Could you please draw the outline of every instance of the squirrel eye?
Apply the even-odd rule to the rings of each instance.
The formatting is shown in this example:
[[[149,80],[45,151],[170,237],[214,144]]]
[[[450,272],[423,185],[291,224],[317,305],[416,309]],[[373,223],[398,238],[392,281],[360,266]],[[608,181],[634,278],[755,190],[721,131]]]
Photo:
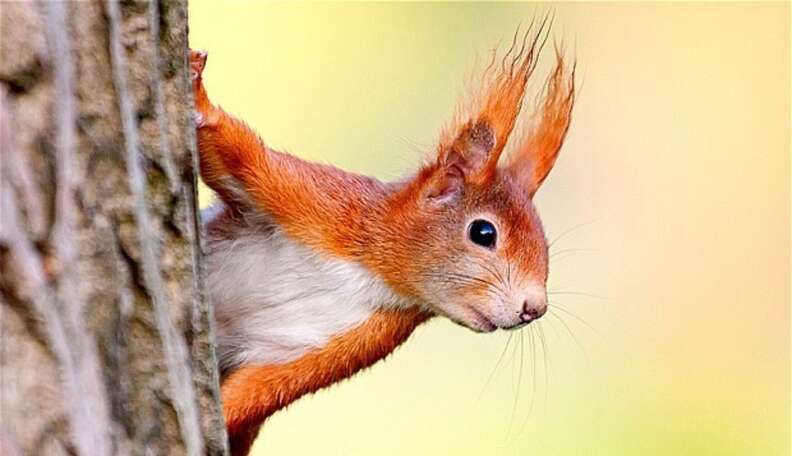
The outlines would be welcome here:
[[[495,244],[497,236],[496,230],[493,224],[488,221],[480,219],[476,219],[470,224],[469,231],[469,237],[471,241],[478,245],[488,248],[492,248]]]

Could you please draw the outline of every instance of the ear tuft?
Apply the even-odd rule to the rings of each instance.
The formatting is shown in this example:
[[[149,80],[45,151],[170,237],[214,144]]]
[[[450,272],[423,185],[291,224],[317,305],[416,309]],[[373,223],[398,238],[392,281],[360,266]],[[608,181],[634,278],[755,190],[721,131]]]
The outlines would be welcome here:
[[[521,112],[527,84],[536,67],[538,57],[549,37],[552,24],[551,16],[547,15],[534,33],[533,23],[522,36],[522,44],[518,44],[519,28],[510,47],[497,63],[499,53],[494,49],[491,61],[480,77],[479,88],[467,102],[468,109],[457,111],[456,120],[445,129],[441,135],[436,162],[425,169],[428,184],[427,193],[431,199],[445,201],[462,192],[466,183],[485,185],[496,175],[500,157],[510,137]],[[510,146],[515,146],[515,152],[504,170],[524,185],[532,195],[547,176],[554,163],[569,127],[575,92],[574,80],[575,76],[574,64],[570,67],[564,61],[563,52],[556,48],[557,64],[547,83],[544,95],[539,104],[530,133],[524,137],[512,139]]]
[[[467,101],[468,108],[456,114],[456,121],[443,131],[440,143],[440,161],[452,151],[461,156],[465,165],[463,169],[466,181],[484,183],[495,174],[499,159],[508,141],[521,110],[527,83],[536,66],[538,56],[550,33],[552,19],[547,14],[535,30],[534,23],[522,34],[518,28],[507,52],[498,59],[497,49],[493,50],[491,61],[478,80],[475,89]]]
[[[530,132],[518,143],[514,153],[511,157],[507,168],[510,173],[527,188],[530,194],[534,194],[552,169],[569,128],[575,99],[575,63],[569,65],[565,62],[562,49],[556,48],[556,66],[548,78],[543,96],[540,100]]]

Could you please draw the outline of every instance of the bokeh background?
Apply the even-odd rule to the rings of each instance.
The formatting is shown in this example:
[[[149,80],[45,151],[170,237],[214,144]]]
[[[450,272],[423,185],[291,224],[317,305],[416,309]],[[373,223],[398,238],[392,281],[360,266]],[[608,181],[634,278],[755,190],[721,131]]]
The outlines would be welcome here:
[[[414,169],[422,153],[430,151],[442,124],[450,117],[466,77],[493,44],[507,42],[519,24],[553,9],[556,34],[578,58],[580,92],[569,136],[557,165],[535,199],[550,239],[566,232],[553,246],[550,280],[552,313],[541,322],[546,344],[543,351],[538,328],[514,336],[504,352],[510,333],[478,335],[439,319],[424,326],[392,357],[350,380],[304,399],[267,422],[253,452],[262,455],[326,454],[331,455],[527,455],[787,455],[790,451],[789,278],[790,4],[329,4],[311,4],[190,1],[190,44],[210,52],[204,80],[214,100],[252,125],[270,145],[300,156],[391,180]],[[546,66],[541,66],[531,90],[543,84]],[[213,196],[205,188],[200,197],[205,205]]]

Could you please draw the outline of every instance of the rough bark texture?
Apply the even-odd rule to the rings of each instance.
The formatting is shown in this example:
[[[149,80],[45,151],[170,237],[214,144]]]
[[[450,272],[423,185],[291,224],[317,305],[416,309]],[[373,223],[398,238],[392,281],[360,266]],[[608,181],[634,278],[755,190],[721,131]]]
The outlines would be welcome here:
[[[95,0],[69,3],[22,2],[0,4],[0,332],[0,454],[226,454],[226,440],[219,398],[211,310],[202,292],[200,225],[196,205],[196,159],[188,60],[186,1],[124,2]]]

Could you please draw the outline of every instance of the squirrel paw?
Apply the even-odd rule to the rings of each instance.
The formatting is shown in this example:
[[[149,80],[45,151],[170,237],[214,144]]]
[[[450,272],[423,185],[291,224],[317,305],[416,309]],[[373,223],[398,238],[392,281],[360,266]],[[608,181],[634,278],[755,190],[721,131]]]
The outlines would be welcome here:
[[[205,51],[199,50],[192,50],[191,48],[190,52],[189,57],[191,73],[191,79],[196,80],[200,79],[203,71],[205,67],[208,55]]]
[[[197,111],[195,112],[194,113],[194,122],[196,127],[199,128],[205,125],[205,118],[203,114]]]
[[[204,51],[191,49],[189,54],[190,72],[195,103],[196,111],[194,115],[194,119],[196,128],[206,127],[213,125],[217,122],[217,111],[209,100],[207,93],[202,81],[202,72],[204,71],[208,54]]]

